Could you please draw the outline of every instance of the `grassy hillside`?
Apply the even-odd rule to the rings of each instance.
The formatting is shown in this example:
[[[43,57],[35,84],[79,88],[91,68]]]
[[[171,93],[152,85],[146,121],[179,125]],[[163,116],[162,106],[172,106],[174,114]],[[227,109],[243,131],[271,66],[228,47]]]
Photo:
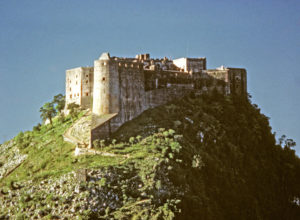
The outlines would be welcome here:
[[[90,219],[246,219],[296,219],[300,214],[299,202],[300,194],[300,161],[292,148],[294,143],[289,139],[281,139],[281,146],[277,144],[268,122],[268,118],[261,113],[257,106],[244,99],[214,95],[195,97],[193,95],[144,112],[137,118],[123,125],[99,151],[109,153],[110,156],[94,155],[72,156],[75,146],[63,141],[62,134],[73,123],[71,118],[55,119],[53,127],[44,125],[38,129],[20,134],[14,139],[0,146],[0,175],[2,167],[9,167],[0,181],[0,197],[2,218],[15,217],[21,219],[34,218],[56,218],[60,217]],[[9,164],[9,159],[13,159],[25,155],[15,170],[9,171],[13,165]],[[82,169],[87,174],[82,180]]]

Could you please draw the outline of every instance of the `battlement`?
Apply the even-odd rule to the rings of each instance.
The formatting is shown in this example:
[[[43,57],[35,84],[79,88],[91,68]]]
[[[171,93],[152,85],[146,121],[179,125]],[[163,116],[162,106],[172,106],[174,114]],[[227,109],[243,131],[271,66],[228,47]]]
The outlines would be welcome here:
[[[121,68],[129,68],[142,70],[143,68],[143,63],[139,62],[138,62],[135,60],[131,61],[127,60],[119,60],[117,61],[118,63],[118,67]]]

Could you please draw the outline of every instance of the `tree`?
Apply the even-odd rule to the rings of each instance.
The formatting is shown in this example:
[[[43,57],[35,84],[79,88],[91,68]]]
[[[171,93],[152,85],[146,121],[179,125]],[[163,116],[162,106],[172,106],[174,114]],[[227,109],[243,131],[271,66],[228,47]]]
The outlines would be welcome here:
[[[296,146],[296,142],[292,139],[289,138],[288,139],[286,135],[282,135],[279,139],[279,144],[285,149],[291,149],[295,147]]]
[[[64,109],[65,105],[65,96],[61,95],[63,94],[59,94],[55,96],[54,97],[52,102],[55,106],[56,104],[55,109],[59,112],[60,112]]]
[[[40,131],[41,127],[41,124],[39,122],[37,125],[33,127],[33,131],[37,132]]]
[[[44,104],[40,109],[41,114],[40,116],[44,122],[45,121],[46,121],[48,118],[52,127],[52,118],[56,115],[56,111],[54,107],[53,103],[48,102]]]
[[[79,109],[80,106],[78,104],[74,103],[70,103],[69,105],[68,103],[67,109],[68,109],[70,114],[72,118],[76,117],[77,113],[78,113]]]

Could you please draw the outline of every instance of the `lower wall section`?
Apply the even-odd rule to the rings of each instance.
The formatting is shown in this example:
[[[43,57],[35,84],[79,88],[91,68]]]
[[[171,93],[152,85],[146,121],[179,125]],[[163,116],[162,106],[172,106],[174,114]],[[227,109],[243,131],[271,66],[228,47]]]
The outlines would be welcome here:
[[[181,98],[190,93],[194,90],[190,84],[189,86],[183,87],[164,88],[160,89],[153,90],[146,92],[146,103],[147,109],[150,108],[151,108],[164,104],[175,99]]]
[[[126,106],[126,109],[128,109],[135,113],[129,119],[126,115],[121,113],[117,113],[108,115],[98,116],[93,116],[93,124],[91,131],[91,139],[90,146],[92,146],[93,141],[97,139],[103,139],[107,138],[120,127],[126,122],[140,115],[144,110],[165,104],[170,101],[181,98],[195,90],[191,86],[187,87],[181,88],[183,87],[177,88],[178,87],[170,88],[166,88],[148,91],[149,92],[145,92],[145,100],[144,98],[143,108],[140,108],[140,106],[134,105]],[[120,109],[121,112],[124,109]]]
[[[93,142],[97,139],[104,139],[110,136],[111,132],[110,125],[110,120],[102,124],[96,128],[92,129],[91,132],[90,147],[93,146]]]
[[[90,134],[90,147],[94,146],[93,145],[93,141],[97,139],[104,139],[110,136],[111,132],[113,132],[111,125],[111,122],[119,115],[116,113],[112,113],[114,114],[108,114],[99,116],[93,115],[92,118],[92,124]]]

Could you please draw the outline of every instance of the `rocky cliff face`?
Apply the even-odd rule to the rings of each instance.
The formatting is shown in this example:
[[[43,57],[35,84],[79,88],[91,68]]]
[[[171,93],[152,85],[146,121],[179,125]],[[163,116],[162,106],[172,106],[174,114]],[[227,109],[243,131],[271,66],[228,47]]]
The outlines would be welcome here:
[[[0,151],[0,179],[1,179],[8,175],[22,163],[27,157],[27,155],[25,154],[20,154],[20,150],[19,149],[16,145],[15,146],[13,141],[10,141],[5,144],[1,146]]]
[[[73,156],[74,145],[64,143],[61,136],[71,123],[68,118],[62,123],[57,121],[53,128],[43,126],[39,133],[29,139],[31,144],[23,145],[19,150],[17,140],[2,145],[0,149],[8,155],[13,152],[12,148],[17,147],[20,155],[27,155],[22,164],[6,177],[0,180],[1,193],[0,197],[1,209],[0,207],[1,218],[52,218],[115,219],[273,219],[297,219],[300,213],[299,199],[300,161],[292,148],[294,143],[289,139],[281,139],[281,145],[277,144],[268,122],[268,118],[262,114],[256,105],[252,105],[248,100],[235,97],[224,97],[217,94],[197,97],[192,96],[146,111],[137,118],[123,125],[114,135],[113,139],[98,147],[101,154]],[[44,156],[54,154],[56,158]],[[4,165],[9,162],[2,158]]]

